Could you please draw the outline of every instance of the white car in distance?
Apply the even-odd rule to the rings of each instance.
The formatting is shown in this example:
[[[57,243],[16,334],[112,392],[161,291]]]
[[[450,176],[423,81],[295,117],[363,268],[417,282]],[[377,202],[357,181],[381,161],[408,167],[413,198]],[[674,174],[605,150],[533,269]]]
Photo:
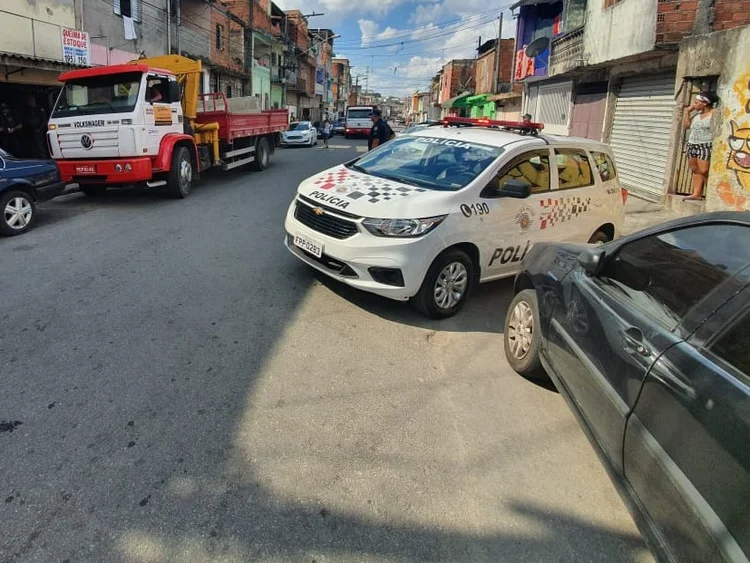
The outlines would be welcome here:
[[[586,139],[541,135],[542,124],[497,122],[485,119],[445,118],[445,127],[430,127],[395,139],[348,163],[331,168],[301,182],[285,219],[285,245],[299,259],[328,276],[354,287],[397,300],[408,300],[431,318],[449,317],[459,311],[477,283],[515,276],[531,246],[539,241],[605,242],[621,235],[627,192],[619,184],[611,151],[607,145]]]
[[[282,146],[300,145],[312,147],[317,144],[317,131],[311,122],[307,121],[292,122],[286,131],[282,132],[281,139]]]

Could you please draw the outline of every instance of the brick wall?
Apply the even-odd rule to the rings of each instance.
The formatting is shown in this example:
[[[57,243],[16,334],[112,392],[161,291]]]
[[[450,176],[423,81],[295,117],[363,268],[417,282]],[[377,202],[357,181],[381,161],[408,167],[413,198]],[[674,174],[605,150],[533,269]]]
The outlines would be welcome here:
[[[210,52],[209,57],[212,64],[240,73],[244,70],[244,30],[238,23],[232,20],[228,12],[213,4],[210,8],[210,27],[211,31],[209,36],[210,46]]]
[[[246,26],[250,27],[251,23],[254,30],[262,31],[272,35],[272,25],[270,15],[270,0],[223,0],[223,2],[232,13],[244,22]],[[252,6],[252,21],[250,15],[250,7]]]
[[[658,0],[657,9],[656,40],[656,44],[665,44],[678,43],[683,37],[692,32],[695,23],[699,0]]]
[[[714,5],[714,17],[713,30],[716,31],[730,29],[745,25],[750,24],[750,0],[715,0]]]

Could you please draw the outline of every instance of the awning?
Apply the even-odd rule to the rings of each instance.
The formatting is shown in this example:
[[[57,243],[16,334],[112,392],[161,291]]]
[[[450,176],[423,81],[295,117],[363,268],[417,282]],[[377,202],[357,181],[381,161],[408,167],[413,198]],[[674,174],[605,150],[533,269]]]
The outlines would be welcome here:
[[[488,95],[486,94],[477,95],[471,96],[467,98],[466,102],[471,105],[481,105],[485,104],[488,100]]]
[[[463,94],[450,99],[442,103],[441,107],[445,109],[456,108],[465,108],[471,106],[467,103],[467,99],[473,96],[472,94]]]

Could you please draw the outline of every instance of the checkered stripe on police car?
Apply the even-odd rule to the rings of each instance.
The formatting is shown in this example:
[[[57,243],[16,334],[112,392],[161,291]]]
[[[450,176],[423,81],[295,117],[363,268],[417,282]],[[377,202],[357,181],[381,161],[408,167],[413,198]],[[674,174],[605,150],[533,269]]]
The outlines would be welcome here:
[[[390,180],[362,174],[353,174],[343,166],[336,170],[322,174],[313,181],[317,188],[339,194],[354,200],[358,200],[362,198],[369,203],[375,203],[403,198],[416,193],[427,191],[426,189],[400,185]]]
[[[407,197],[412,194],[426,191],[426,189],[409,187],[390,184],[384,184],[364,182],[361,186],[357,186],[355,190],[346,194],[347,197],[356,200],[364,197],[370,203],[374,203]]]
[[[541,211],[540,220],[542,229],[554,227],[558,223],[562,223],[580,215],[588,211],[590,207],[591,197],[569,196],[571,197],[551,198],[545,198],[540,201],[541,207]]]

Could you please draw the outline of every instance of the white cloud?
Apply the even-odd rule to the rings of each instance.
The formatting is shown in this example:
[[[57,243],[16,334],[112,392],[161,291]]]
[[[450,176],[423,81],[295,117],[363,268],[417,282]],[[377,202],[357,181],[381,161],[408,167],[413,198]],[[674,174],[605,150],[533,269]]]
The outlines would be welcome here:
[[[446,13],[445,5],[442,3],[433,3],[431,4],[418,4],[410,19],[410,22],[417,26],[421,26],[439,21],[441,17]]]

